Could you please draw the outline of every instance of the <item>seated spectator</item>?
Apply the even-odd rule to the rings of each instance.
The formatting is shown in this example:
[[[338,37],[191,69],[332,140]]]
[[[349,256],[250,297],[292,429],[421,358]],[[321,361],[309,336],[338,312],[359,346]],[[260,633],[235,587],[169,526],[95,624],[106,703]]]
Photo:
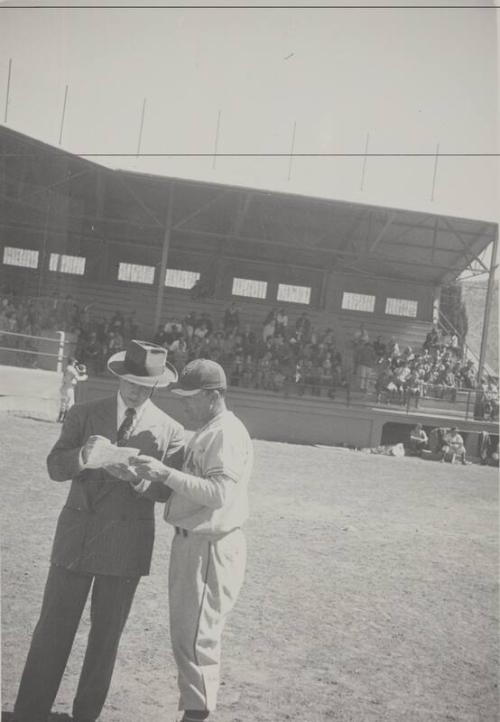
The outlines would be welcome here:
[[[382,340],[380,334],[373,343],[373,347],[377,360],[385,356],[387,349],[386,344]]]
[[[244,368],[244,359],[242,355],[236,354],[232,360],[230,367],[229,380],[230,378],[230,385],[235,386],[239,386],[242,379]]]
[[[128,341],[132,339],[137,339],[139,335],[139,326],[136,321],[136,312],[134,311],[129,314],[125,320],[123,328],[123,332],[124,338]]]
[[[379,371],[375,384],[376,400],[377,403],[389,403],[389,401],[394,401],[396,393],[399,391],[394,379],[394,375],[390,366],[384,364]]]
[[[308,341],[310,337],[311,329],[311,322],[307,312],[303,312],[296,321],[295,326],[295,335],[298,341]]]
[[[266,390],[270,389],[271,385],[271,373],[272,355],[268,350],[263,357],[259,359],[257,363],[256,380],[256,388],[260,388]]]
[[[241,379],[241,385],[246,388],[251,387],[255,385],[255,378],[256,366],[255,362],[250,354],[247,354],[244,361],[242,374]]]
[[[243,333],[241,334],[241,338],[245,356],[250,354],[254,351],[257,342],[256,335],[251,329],[250,324],[246,324],[244,327]]]
[[[158,328],[156,333],[153,338],[153,343],[162,346],[166,348],[166,333],[164,329],[164,326],[160,325]]]
[[[361,323],[358,330],[357,329],[353,335],[353,342],[358,345],[363,345],[361,344],[369,343],[370,340],[369,335],[365,327],[364,323]]]
[[[124,350],[125,346],[123,337],[117,329],[116,331],[110,331],[108,338],[106,352],[106,358],[108,358],[115,353]]]
[[[439,344],[440,339],[439,334],[435,326],[433,326],[426,336],[423,346],[423,348],[429,351],[436,348]]]
[[[188,315],[184,319],[183,324],[186,331],[186,335],[188,340],[193,336],[194,330],[196,326],[197,320],[195,311],[190,311]]]
[[[401,356],[401,352],[398,343],[395,338],[396,337],[391,337],[387,347],[387,352],[389,357],[396,360]]]
[[[275,335],[281,335],[285,336],[287,330],[288,324],[288,317],[284,308],[280,308],[276,313],[275,324]]]
[[[498,466],[499,457],[498,456],[498,439],[495,441],[492,435],[485,431],[479,433],[479,456],[481,465],[488,465]]]
[[[459,456],[463,465],[467,464],[465,457],[466,453],[463,438],[458,432],[457,427],[452,427],[448,433],[444,437],[444,442],[441,451],[442,456],[440,461],[444,464],[445,459],[449,457],[452,464],[455,463],[456,456]]]
[[[224,317],[223,326],[225,333],[230,332],[239,329],[240,323],[239,315],[239,311],[234,302],[232,302],[229,307],[225,310]]]
[[[358,350],[357,356],[358,366],[358,370],[360,381],[360,390],[367,393],[371,377],[372,369],[376,363],[376,356],[372,344],[368,342],[364,342]]]
[[[433,454],[440,454],[442,450],[444,444],[444,440],[446,435],[449,431],[449,429],[445,427],[436,427],[431,430],[429,437],[429,448]]]
[[[416,455],[421,456],[423,450],[427,445],[428,441],[428,437],[421,423],[417,423],[410,431],[410,440],[409,445],[410,451]]]
[[[267,315],[265,319],[263,324],[262,337],[265,342],[270,338],[274,336],[275,331],[276,327],[276,311],[272,309]]]
[[[444,372],[441,379],[442,389],[441,398],[444,398],[446,393],[448,393],[451,401],[454,403],[456,401],[457,393],[457,384],[456,380],[455,375],[449,367]]]
[[[404,401],[410,401],[413,397],[415,404],[415,408],[418,408],[420,399],[422,394],[423,381],[419,376],[417,370],[412,370],[406,381],[404,385]]]
[[[98,339],[96,331],[92,331],[87,338],[83,338],[81,342],[81,346],[78,352],[78,357],[82,363],[86,366],[89,375],[97,375],[102,371],[104,364],[104,358],[103,347],[101,343]]]

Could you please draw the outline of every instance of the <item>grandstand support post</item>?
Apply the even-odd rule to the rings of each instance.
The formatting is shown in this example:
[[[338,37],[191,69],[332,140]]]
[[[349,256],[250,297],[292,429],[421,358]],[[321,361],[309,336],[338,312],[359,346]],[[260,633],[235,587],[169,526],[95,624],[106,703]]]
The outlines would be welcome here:
[[[64,349],[66,341],[65,338],[65,331],[58,331],[57,333],[59,337],[59,342],[57,358],[57,364],[56,369],[57,373],[62,373],[63,362],[64,358]]]
[[[154,332],[155,334],[160,322],[162,311],[168,257],[173,219],[174,183],[170,183],[169,194],[165,226],[159,275],[154,320]]]
[[[477,381],[480,384],[485,363],[488,338],[488,329],[489,325],[492,300],[497,262],[498,232],[498,226],[496,226],[492,243],[492,248],[487,289],[483,319],[483,324],[478,368]]]

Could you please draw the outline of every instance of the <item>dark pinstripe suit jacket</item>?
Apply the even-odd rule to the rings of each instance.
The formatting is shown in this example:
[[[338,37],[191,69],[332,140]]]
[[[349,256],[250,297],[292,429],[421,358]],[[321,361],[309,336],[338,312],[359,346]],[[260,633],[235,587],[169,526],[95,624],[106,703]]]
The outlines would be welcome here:
[[[115,443],[117,432],[117,401],[115,397],[74,406],[66,417],[60,437],[46,459],[50,478],[56,481],[72,480],[67,500],[58,520],[51,558],[51,562],[77,572],[123,576],[141,576],[149,573],[154,536],[154,500],[165,501],[170,492],[167,488],[159,484],[144,495],[138,495],[127,482],[116,479],[102,469],[79,471],[79,451],[90,435],[102,435]],[[149,401],[127,445],[179,469],[183,461],[184,428]]]

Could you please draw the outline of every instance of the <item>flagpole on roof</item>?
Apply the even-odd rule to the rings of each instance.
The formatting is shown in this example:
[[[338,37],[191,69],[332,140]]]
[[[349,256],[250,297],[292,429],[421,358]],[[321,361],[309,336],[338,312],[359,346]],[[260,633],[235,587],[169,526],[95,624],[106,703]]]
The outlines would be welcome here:
[[[9,61],[8,73],[7,82],[6,92],[5,105],[4,119],[4,123],[7,124],[8,114],[9,97],[10,91],[11,76],[12,64],[12,57]]]
[[[142,140],[143,130],[144,125],[145,113],[147,99],[144,97],[142,108],[140,126],[137,145],[136,158],[140,155]]]
[[[65,119],[67,101],[68,93],[68,85],[66,85],[65,90],[61,120],[59,137],[59,141],[58,144],[61,145],[62,141],[63,131]]]
[[[288,173],[288,180],[292,179],[291,178],[292,167],[294,150],[295,145],[296,125],[296,121],[294,121],[292,136],[289,162]]]
[[[364,189],[364,184],[366,172],[367,158],[369,144],[370,134],[368,131],[366,138],[364,156],[361,177],[360,190],[363,191]]]
[[[216,127],[214,145],[214,151],[212,165],[212,169],[215,169],[218,150],[219,134],[220,130],[221,110],[219,110],[218,113],[217,123]]]
[[[436,147],[436,152],[435,157],[434,168],[432,186],[431,196],[430,200],[434,202],[434,197],[435,187],[437,172],[439,153],[440,146],[439,142]]]

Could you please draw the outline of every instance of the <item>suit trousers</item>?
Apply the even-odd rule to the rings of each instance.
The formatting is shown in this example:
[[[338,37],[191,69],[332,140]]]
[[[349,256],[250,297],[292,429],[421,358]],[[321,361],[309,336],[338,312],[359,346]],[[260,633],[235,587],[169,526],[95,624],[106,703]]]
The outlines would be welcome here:
[[[90,614],[91,620],[86,652],[73,707],[74,719],[96,720],[104,704],[110,685],[120,638],[127,619],[140,577],[124,577],[105,575],[79,574],[53,564],[49,571],[39,620],[36,626],[22,677],[14,710],[14,719],[18,722],[46,722],[56,696],[67,663],[74,639],[89,592],[92,586]]]

